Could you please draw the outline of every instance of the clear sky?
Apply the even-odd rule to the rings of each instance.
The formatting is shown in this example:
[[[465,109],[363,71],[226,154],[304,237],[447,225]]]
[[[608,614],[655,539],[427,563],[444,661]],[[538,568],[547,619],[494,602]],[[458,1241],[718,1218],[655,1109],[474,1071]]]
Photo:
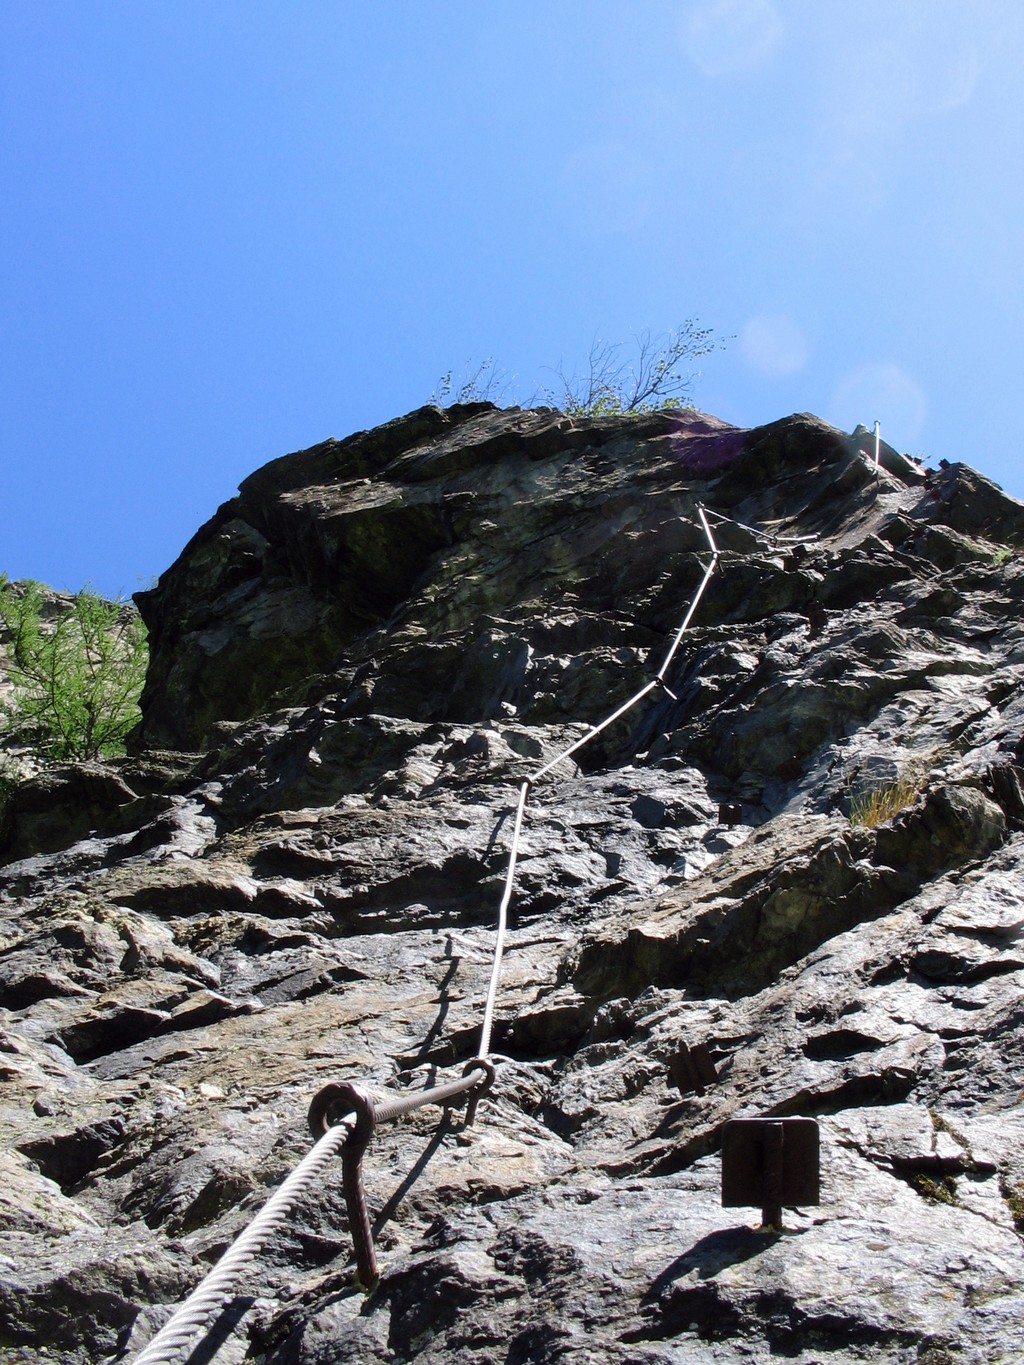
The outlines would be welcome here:
[[[385,421],[429,400],[445,370],[459,376],[487,358],[517,378],[509,395],[524,398],[585,357],[595,337],[611,341],[697,319],[728,341],[701,364],[693,395],[698,407],[744,427],[808,409],[845,428],[879,419],[886,440],[930,462],[964,459],[1024,499],[1020,441],[1024,326],[1024,2],[1015,0],[0,0],[0,570],[67,588],[129,593],[156,577],[248,472],[280,454]]]

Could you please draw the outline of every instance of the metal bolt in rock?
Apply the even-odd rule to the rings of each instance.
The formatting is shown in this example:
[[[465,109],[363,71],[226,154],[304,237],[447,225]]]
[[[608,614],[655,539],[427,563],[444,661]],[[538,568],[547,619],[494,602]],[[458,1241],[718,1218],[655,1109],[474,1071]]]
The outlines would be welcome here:
[[[427,1104],[446,1105],[462,1098],[468,1102],[467,1125],[472,1121],[477,1100],[493,1085],[494,1067],[487,1059],[478,1058],[468,1062],[461,1079],[376,1103],[361,1086],[350,1083],[329,1083],[315,1095],[309,1110],[308,1121],[313,1137],[319,1139],[337,1123],[348,1123],[349,1133],[342,1150],[342,1185],[353,1243],[357,1283],[367,1294],[376,1287],[380,1277],[362,1178],[362,1159],[377,1124],[402,1117]]]

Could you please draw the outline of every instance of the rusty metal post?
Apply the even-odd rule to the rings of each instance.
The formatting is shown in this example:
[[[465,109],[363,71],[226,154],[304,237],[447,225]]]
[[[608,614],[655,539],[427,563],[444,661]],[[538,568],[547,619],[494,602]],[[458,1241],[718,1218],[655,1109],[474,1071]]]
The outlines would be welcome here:
[[[479,1082],[477,1087],[470,1092],[468,1097],[464,1122],[464,1127],[469,1128],[474,1124],[479,1100],[485,1096],[492,1088],[495,1076],[495,1067],[488,1059],[478,1057],[468,1063],[464,1069],[463,1076],[470,1076],[474,1070],[483,1071],[483,1079]]]
[[[769,1121],[764,1124],[762,1144],[762,1227],[782,1231],[783,1163],[784,1129],[781,1121]]]
[[[357,1285],[368,1293],[374,1289],[379,1281],[379,1272],[362,1179],[362,1160],[366,1145],[352,1151],[351,1138],[342,1151],[342,1185],[353,1243]]]
[[[362,1157],[372,1137],[375,1124],[374,1102],[362,1088],[350,1083],[326,1085],[314,1098],[309,1111],[309,1124],[316,1137],[344,1115],[355,1113],[356,1124],[342,1150],[342,1186],[353,1244],[357,1284],[368,1294],[379,1282],[379,1272],[362,1179]]]
[[[476,1058],[468,1062],[460,1079],[423,1091],[384,1101],[378,1107],[362,1087],[349,1083],[329,1083],[318,1092],[310,1105],[308,1120],[313,1136],[318,1139],[333,1125],[345,1118],[355,1119],[354,1127],[342,1150],[342,1185],[353,1243],[357,1284],[368,1294],[379,1283],[379,1271],[362,1178],[362,1158],[378,1122],[392,1121],[428,1104],[444,1105],[466,1095],[470,1108],[466,1124],[472,1122],[477,1100],[490,1090],[496,1070],[488,1059]]]

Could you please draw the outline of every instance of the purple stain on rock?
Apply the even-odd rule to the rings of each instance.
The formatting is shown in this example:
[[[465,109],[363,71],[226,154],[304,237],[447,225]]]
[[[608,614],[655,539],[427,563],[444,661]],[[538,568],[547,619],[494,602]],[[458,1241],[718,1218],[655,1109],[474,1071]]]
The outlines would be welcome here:
[[[738,428],[706,414],[695,411],[681,411],[673,416],[672,446],[687,472],[697,475],[710,474],[734,462],[742,454],[748,434],[748,429]]]

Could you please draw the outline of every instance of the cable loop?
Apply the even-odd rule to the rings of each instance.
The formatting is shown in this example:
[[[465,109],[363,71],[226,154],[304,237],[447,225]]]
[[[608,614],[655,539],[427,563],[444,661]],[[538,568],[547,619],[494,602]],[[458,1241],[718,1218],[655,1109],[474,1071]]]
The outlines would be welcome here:
[[[484,1080],[479,1084],[475,1098],[479,1098],[489,1093],[495,1080],[496,1070],[492,1062],[485,1058],[479,1056],[468,1061],[463,1070],[463,1075],[468,1076],[475,1070],[484,1072]]]
[[[374,1102],[367,1092],[357,1085],[350,1083],[330,1083],[319,1090],[311,1102],[308,1114],[308,1123],[314,1139],[318,1139],[333,1126],[344,1121],[346,1116],[355,1115],[355,1124],[345,1146],[352,1148],[357,1147],[363,1151],[371,1139],[376,1120]]]

